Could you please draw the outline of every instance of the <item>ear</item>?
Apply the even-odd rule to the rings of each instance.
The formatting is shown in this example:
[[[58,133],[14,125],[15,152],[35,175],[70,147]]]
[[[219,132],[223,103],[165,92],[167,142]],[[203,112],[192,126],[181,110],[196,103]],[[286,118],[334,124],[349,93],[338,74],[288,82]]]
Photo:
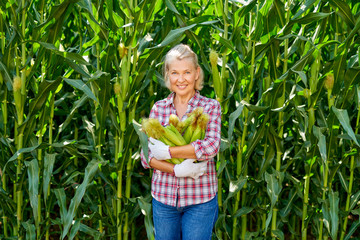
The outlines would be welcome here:
[[[198,80],[200,76],[200,67],[198,66],[196,70],[196,80]]]

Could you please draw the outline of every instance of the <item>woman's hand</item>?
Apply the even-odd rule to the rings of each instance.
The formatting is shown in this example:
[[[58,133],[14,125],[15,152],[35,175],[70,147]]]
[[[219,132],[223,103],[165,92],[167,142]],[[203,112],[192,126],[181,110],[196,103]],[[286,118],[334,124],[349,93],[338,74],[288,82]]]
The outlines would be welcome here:
[[[160,141],[150,137],[149,140],[148,146],[153,156],[158,160],[164,160],[171,159],[171,155],[170,153],[169,146]]]
[[[203,161],[199,163],[195,163],[193,162],[197,159],[186,159],[182,163],[174,165],[174,172],[176,177],[191,177],[194,179],[196,179],[203,175],[206,171],[207,167],[207,162],[209,161]]]

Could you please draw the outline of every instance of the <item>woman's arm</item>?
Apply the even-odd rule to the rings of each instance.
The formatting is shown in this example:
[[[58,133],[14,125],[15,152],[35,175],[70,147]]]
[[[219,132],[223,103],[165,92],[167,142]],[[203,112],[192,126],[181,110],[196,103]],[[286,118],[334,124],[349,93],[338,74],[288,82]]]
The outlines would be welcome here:
[[[169,148],[170,152],[172,158],[187,158],[196,159],[195,151],[194,147],[190,144],[187,145],[171,147]],[[153,157],[149,163],[150,167],[162,171],[162,172],[173,173],[174,169],[174,164],[168,162],[163,160],[157,160],[157,159]]]
[[[166,161],[162,160],[157,160],[156,158],[152,158],[149,163],[151,168],[153,168],[159,170],[163,172],[170,173],[174,173],[174,167],[175,165]]]
[[[179,146],[170,147],[169,150],[172,158],[183,158],[192,159],[196,159],[195,150],[195,149],[191,144],[187,144],[189,145]]]

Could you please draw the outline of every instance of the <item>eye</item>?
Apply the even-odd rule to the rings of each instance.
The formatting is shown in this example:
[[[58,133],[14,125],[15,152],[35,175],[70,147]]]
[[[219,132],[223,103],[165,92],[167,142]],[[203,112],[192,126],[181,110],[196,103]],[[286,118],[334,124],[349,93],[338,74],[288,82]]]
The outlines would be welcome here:
[[[177,72],[171,72],[171,75],[177,75]]]

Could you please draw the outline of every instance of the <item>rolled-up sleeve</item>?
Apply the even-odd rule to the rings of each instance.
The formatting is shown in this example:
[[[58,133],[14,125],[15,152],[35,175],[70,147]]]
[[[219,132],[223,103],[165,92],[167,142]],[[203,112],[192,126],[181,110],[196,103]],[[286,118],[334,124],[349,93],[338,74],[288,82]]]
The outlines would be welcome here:
[[[141,159],[141,163],[144,168],[147,169],[151,168],[151,166],[149,164],[150,160],[152,157],[152,155],[150,151],[149,152],[148,154],[149,160],[147,160],[143,152],[143,149],[141,149],[141,154],[140,152]]]
[[[218,152],[220,147],[221,137],[221,108],[219,102],[214,99],[210,105],[207,111],[206,107],[204,112],[208,114],[210,118],[208,123],[206,132],[204,140],[197,140],[191,143],[194,148],[195,148],[195,152],[197,159],[202,160],[207,160],[211,159],[216,156]]]

